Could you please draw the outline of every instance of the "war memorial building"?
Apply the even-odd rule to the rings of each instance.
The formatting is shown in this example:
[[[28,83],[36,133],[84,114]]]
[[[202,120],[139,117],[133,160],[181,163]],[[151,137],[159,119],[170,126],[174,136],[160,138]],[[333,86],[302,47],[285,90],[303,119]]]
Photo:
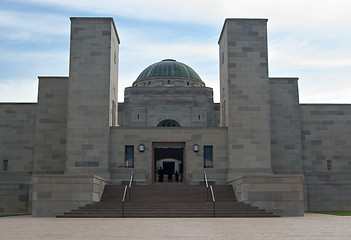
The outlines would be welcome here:
[[[126,184],[133,170],[135,185],[146,185],[159,184],[157,171],[161,166],[165,174],[181,172],[183,185],[203,185],[205,171],[208,178],[214,185],[225,184],[232,186],[239,201],[286,216],[301,216],[306,211],[333,210],[351,210],[351,104],[299,104],[298,78],[273,78],[268,76],[267,19],[226,19],[219,37],[220,103],[214,103],[212,90],[190,66],[172,59],[161,60],[146,67],[131,85],[125,89],[123,104],[118,102],[118,69],[120,40],[112,18],[80,18],[72,17],[71,22],[69,77],[39,76],[38,103],[0,103],[0,212],[30,212],[35,216],[52,216],[89,203],[99,201],[105,186],[109,184]]]

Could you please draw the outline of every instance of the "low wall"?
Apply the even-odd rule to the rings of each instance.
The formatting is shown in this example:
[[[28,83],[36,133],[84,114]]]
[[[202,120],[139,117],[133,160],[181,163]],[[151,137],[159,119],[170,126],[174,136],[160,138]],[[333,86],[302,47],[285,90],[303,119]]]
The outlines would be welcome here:
[[[307,191],[306,201],[307,207],[307,211],[351,211],[351,181],[306,181]]]
[[[31,211],[30,207],[31,176],[19,173],[7,173],[0,176],[0,213],[27,213]]]
[[[100,201],[104,188],[107,182],[103,179],[94,175],[35,175],[32,179],[33,186],[32,201],[32,216],[48,217],[72,210],[89,203]]]
[[[242,175],[232,183],[236,194],[237,200],[265,210],[270,211],[281,216],[304,216],[303,183],[303,175],[250,175]]]

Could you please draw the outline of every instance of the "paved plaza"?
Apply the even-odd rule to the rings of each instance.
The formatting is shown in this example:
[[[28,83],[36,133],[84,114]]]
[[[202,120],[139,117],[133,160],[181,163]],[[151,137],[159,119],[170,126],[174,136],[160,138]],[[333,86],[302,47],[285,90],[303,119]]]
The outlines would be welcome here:
[[[29,216],[21,216],[0,218],[0,239],[8,240],[15,239],[82,239],[86,240],[93,239],[126,239],[130,240],[137,239],[153,240],[164,239],[214,239],[218,240],[229,239],[252,239],[256,240],[267,239],[271,240],[280,239],[286,240],[305,239],[321,240],[325,239],[342,240],[351,239],[351,217],[335,216],[309,213],[302,217],[276,218],[232,218],[228,219],[220,218],[171,218],[167,218],[163,219],[159,218],[129,218],[125,219],[113,218],[110,219],[106,218],[100,219],[92,218],[76,219],[36,218]]]

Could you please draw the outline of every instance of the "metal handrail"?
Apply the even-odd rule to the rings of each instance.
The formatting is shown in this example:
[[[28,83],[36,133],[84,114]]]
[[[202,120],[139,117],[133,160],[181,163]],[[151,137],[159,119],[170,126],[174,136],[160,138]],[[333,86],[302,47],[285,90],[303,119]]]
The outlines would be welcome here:
[[[130,197],[131,193],[131,189],[134,176],[134,171],[132,171],[130,178],[128,190],[130,190],[128,192],[129,202],[131,199],[131,195]]]
[[[211,185],[210,188],[212,197],[213,205],[213,217],[215,217],[215,202],[216,202],[213,190],[213,188]]]
[[[206,190],[207,200],[208,202],[208,184],[206,172],[204,172],[204,178],[206,186]]]
[[[206,186],[207,192],[207,201],[209,200],[208,197],[209,193],[208,195],[209,190],[211,193],[213,205],[213,217],[215,217],[215,198],[213,189],[212,185],[210,186],[209,187],[207,176],[205,171],[204,174],[204,178]]]
[[[133,180],[134,176],[134,171],[132,171],[129,183],[128,185],[125,185],[124,191],[122,199],[122,218],[124,218],[124,204],[126,199],[126,195],[128,191],[128,200],[130,201],[131,199],[130,194]]]
[[[122,218],[124,218],[124,206],[125,198],[128,187],[129,186],[125,185],[124,191],[122,199]]]

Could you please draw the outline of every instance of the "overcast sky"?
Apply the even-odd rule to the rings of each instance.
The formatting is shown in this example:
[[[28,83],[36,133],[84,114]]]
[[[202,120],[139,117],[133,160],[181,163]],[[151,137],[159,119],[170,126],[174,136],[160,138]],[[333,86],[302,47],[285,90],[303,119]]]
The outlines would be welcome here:
[[[144,0],[0,0],[0,102],[37,102],[37,76],[68,76],[69,64],[69,47],[70,25],[69,17],[74,16],[94,17],[99,16],[114,18],[120,39],[119,102],[123,101],[123,88],[130,86],[143,69],[155,62],[168,58],[175,59],[192,67],[200,76],[207,86],[214,89],[215,102],[219,102],[218,40],[225,18],[268,18],[269,77],[299,77],[300,103],[351,103],[351,2],[346,0],[297,0],[293,1],[253,0]]]

